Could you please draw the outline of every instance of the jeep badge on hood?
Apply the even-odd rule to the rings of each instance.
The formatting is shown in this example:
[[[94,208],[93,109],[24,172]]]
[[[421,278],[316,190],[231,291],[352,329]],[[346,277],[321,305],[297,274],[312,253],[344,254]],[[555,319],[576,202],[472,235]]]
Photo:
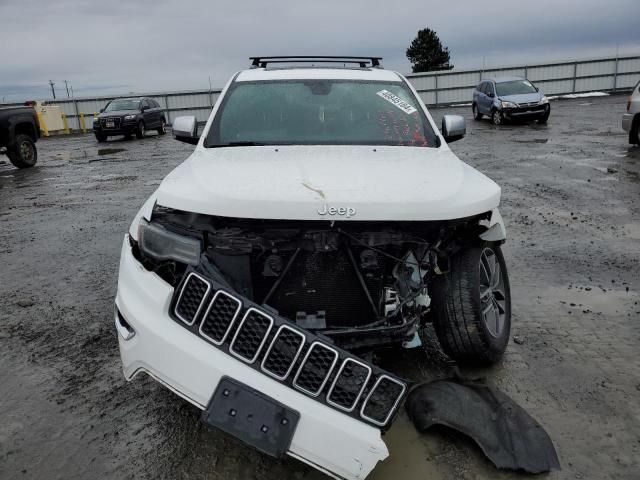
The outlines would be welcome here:
[[[345,216],[345,218],[349,218],[356,215],[356,209],[352,207],[329,207],[326,203],[322,207],[317,210],[318,215],[332,215],[332,216],[336,215]]]

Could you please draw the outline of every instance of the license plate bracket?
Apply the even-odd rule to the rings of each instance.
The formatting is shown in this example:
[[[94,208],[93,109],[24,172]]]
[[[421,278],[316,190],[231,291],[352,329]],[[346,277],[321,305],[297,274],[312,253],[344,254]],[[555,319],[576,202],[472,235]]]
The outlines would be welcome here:
[[[207,407],[202,414],[202,421],[206,424],[220,429],[236,437],[245,443],[273,457],[281,458],[288,450],[300,417],[299,412],[289,408],[264,394],[229,377],[224,376],[220,381]]]

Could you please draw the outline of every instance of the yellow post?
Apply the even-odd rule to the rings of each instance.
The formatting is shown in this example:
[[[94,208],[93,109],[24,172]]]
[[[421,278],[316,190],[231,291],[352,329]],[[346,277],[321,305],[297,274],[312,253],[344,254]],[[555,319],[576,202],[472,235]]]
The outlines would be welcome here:
[[[86,133],[86,130],[84,117],[84,113],[81,112],[80,115],[81,129],[83,133]]]
[[[49,132],[43,117],[41,113],[37,111],[37,115],[40,126],[40,128],[42,131],[44,136],[49,136]]]
[[[65,134],[69,134],[70,132],[69,128],[68,123],[67,117],[65,113],[61,113],[61,115],[64,127]]]

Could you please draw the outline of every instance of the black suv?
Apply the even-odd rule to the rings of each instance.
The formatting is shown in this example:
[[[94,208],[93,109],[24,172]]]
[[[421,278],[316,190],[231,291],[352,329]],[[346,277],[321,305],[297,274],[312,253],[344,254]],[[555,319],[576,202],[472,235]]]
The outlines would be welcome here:
[[[111,100],[94,120],[93,125],[93,130],[98,142],[105,142],[109,136],[122,135],[129,139],[133,133],[139,139],[144,138],[146,131],[154,129],[162,136],[166,131],[166,121],[164,112],[160,106],[153,98],[127,98]]]

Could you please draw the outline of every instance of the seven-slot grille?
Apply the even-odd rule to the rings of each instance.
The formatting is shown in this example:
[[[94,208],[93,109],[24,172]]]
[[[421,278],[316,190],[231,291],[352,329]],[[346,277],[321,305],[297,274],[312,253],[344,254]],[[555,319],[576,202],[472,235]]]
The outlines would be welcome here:
[[[386,375],[381,375],[372,389],[369,393],[361,409],[361,416],[366,419],[371,421],[376,424],[382,426],[386,424],[406,389],[406,385],[393,378]]]
[[[242,305],[240,300],[222,290],[218,290],[214,296],[206,311],[202,322],[200,326],[200,334],[209,340],[218,345],[222,344],[230,331],[237,316],[241,309]]]
[[[189,326],[193,324],[204,303],[206,296],[211,288],[211,286],[207,280],[195,273],[191,272],[187,277],[180,292],[174,311],[177,317]]]
[[[223,349],[256,369],[318,400],[357,418],[382,427],[388,423],[405,393],[406,385],[378,368],[369,365],[341,350],[325,343],[313,334],[297,328],[284,318],[267,312],[248,301],[226,291],[200,274],[191,271],[187,273],[174,299],[172,315],[188,328],[219,348]]]
[[[371,375],[371,368],[367,365],[354,359],[346,359],[342,364],[331,386],[327,395],[327,400],[330,404],[346,411],[352,411],[364,390]]]
[[[272,342],[262,362],[261,367],[268,374],[280,380],[284,380],[291,372],[299,355],[304,347],[305,339],[305,335],[286,325],[281,325]]]
[[[266,341],[274,321],[272,317],[252,307],[248,309],[236,332],[229,349],[231,353],[245,361],[251,363],[255,361],[262,347]]]
[[[328,380],[331,373],[338,359],[339,355],[336,350],[319,342],[314,342],[310,347],[293,381],[293,385],[297,388],[313,396],[319,395]]]

